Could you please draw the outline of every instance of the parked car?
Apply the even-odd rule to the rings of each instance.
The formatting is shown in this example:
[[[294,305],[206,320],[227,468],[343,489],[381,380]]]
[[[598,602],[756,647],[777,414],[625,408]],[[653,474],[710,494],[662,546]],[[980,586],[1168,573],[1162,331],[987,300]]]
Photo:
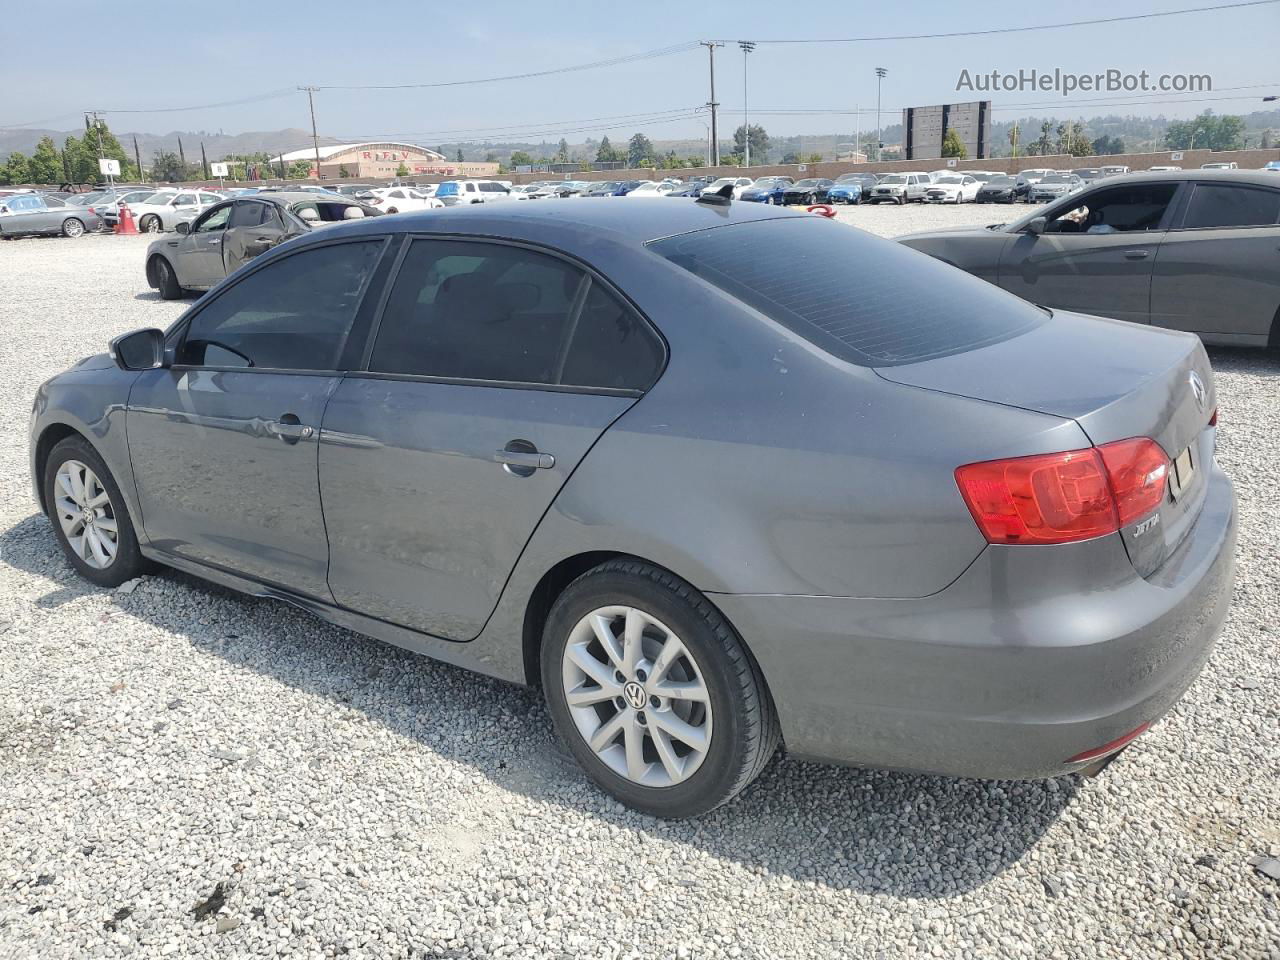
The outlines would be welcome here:
[[[696,180],[690,180],[681,185],[678,189],[674,190],[670,195],[674,197],[689,197],[696,198],[700,196],[707,186],[707,182]],[[744,191],[743,199],[747,199]]]
[[[1105,165],[1101,167],[1102,177],[1109,177],[1127,174],[1131,171],[1127,165]]]
[[[749,177],[721,177],[712,181],[703,187],[703,192],[714,193],[729,185],[733,185],[733,194],[732,199],[736,200],[740,198],[743,192],[753,184],[754,180]]]
[[[836,178],[833,184],[827,191],[827,202],[834,203],[859,204],[867,197],[878,181],[874,174],[864,173],[849,173]]]
[[[1019,176],[1007,175],[994,178],[980,186],[975,196],[975,203],[1014,203],[1025,196],[1030,189],[1030,185]]]
[[[834,181],[828,178],[805,178],[797,181],[785,188],[783,192],[782,203],[786,205],[798,204],[811,205],[826,202],[828,188],[834,185]]]
[[[328,189],[332,192],[350,198],[354,198],[361,194],[378,189],[378,185],[374,184],[350,183],[345,182],[329,185]],[[415,188],[419,192],[429,196],[434,192],[434,185],[421,185]]]
[[[1034,203],[1050,202],[1079,191],[1084,188],[1084,182],[1078,177],[1073,174],[1053,174],[1045,177],[1030,188],[1029,202]]]
[[[439,184],[433,197],[447,206],[476,204],[506,200],[511,196],[508,188],[499,182],[490,180],[467,180],[463,181],[447,181]]]
[[[1205,170],[1234,170],[1238,169],[1238,163],[1233,161],[1231,162],[1213,162],[1202,164],[1200,169]]]
[[[1156,166],[1149,167],[1147,172],[1165,172],[1182,170],[1182,166],[1166,165],[1158,165]]]
[[[390,188],[379,188],[360,194],[357,198],[363,203],[377,207],[386,214],[392,214],[431,209],[441,209],[446,205],[439,199],[434,198],[409,187],[394,187]]]
[[[619,181],[613,192],[612,196],[625,196],[642,184],[653,182],[648,180],[636,179]]]
[[[112,193],[107,191],[101,199],[96,200],[88,207],[101,217],[106,228],[113,229],[119,221],[119,210],[122,205],[139,204],[160,193],[177,194],[177,188],[165,188],[157,189],[148,187],[140,189]]]
[[[38,388],[29,425],[34,488],[69,565],[91,584],[113,588],[157,562],[237,590],[290,602],[344,627],[510,681],[538,685],[567,748],[606,792],[651,816],[695,816],[728,801],[761,772],[780,741],[793,756],[969,777],[1050,777],[1082,770],[1123,748],[1170,709],[1204,667],[1233,595],[1235,512],[1232,484],[1214,462],[1214,373],[1195,337],[1039,309],[904,247],[827,220],[753,204],[697,203],[525,204],[388,217],[311,232],[262,255],[198,301],[166,331],[137,330]]]
[[[1101,167],[1089,167],[1087,168],[1077,168],[1070,171],[1080,178],[1082,182],[1086,184],[1102,177]]]
[[[63,200],[33,192],[25,193],[15,193],[0,197],[0,236],[7,239],[23,236],[50,234],[78,238],[86,232],[100,229],[101,221],[97,214],[86,207],[69,204]]]
[[[1262,171],[1273,172],[1280,172],[1280,160],[1270,161],[1261,168]]]
[[[923,201],[928,187],[932,182],[926,173],[903,173],[882,176],[872,191],[868,201],[875,205],[884,202],[893,202],[901,205],[913,201]]]
[[[794,183],[793,178],[785,176],[769,176],[756,179],[751,186],[743,188],[739,195],[739,199],[748,202],[759,202],[775,204],[781,204],[783,195],[786,189]],[[703,185],[699,184],[699,192]]]
[[[598,197],[613,196],[620,185],[622,181],[595,181],[590,188],[583,192],[583,196],[588,197]]]
[[[942,233],[920,233],[900,238],[903,242],[1046,307],[1076,311],[1199,334],[1206,342],[1251,346],[1280,345],[1280,272],[1276,268],[1280,234],[1280,183],[1261,171],[1134,173],[1120,180],[1103,180],[1082,191],[1007,224]]]
[[[1029,188],[1034,186],[1043,178],[1050,175],[1057,174],[1056,170],[1045,168],[1033,168],[1026,170],[1020,171],[1018,176],[1028,183]]]
[[[646,181],[628,191],[627,196],[632,197],[666,197],[675,192],[679,185],[673,183]]]
[[[146,233],[156,233],[174,230],[178,222],[190,222],[211,206],[226,199],[216,193],[194,190],[161,191],[129,206],[139,231]]]
[[[207,290],[252,259],[286,240],[309,233],[312,228],[379,215],[382,211],[355,200],[307,191],[278,191],[220,202],[209,208],[192,223],[179,222],[173,235],[152,241],[145,257],[145,273],[149,286],[158,290],[164,300],[178,299],[192,291]]]
[[[938,178],[926,188],[924,198],[927,203],[951,203],[958,204],[975,200],[981,185],[975,178],[967,175],[952,173]]]

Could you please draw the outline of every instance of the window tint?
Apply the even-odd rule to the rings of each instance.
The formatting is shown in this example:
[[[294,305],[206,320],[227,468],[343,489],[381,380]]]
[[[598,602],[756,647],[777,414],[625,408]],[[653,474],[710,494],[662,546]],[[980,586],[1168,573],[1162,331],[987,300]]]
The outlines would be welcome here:
[[[595,285],[583,271],[554,257],[516,247],[457,241],[417,240],[407,254],[388,301],[369,363],[370,371],[463,379],[630,389],[645,389],[657,375],[661,362],[661,346],[639,318],[619,304],[608,291]]]
[[[816,218],[800,217],[723,226],[655,241],[651,245],[659,254],[842,359],[863,366],[885,366],[914,362],[963,352],[1013,337],[1042,323],[1046,316],[1033,306],[900,245],[877,240]],[[860,284],[847,283],[847,266],[859,263]]]
[[[280,259],[233,285],[194,316],[179,353],[179,363],[199,365],[308,370],[334,369],[347,333],[353,321],[366,284],[383,246],[382,240],[331,245],[302,251]]]
[[[1187,208],[1183,228],[1201,228],[1272,225],[1280,219],[1280,191],[1221,184],[1198,184]]]
[[[235,205],[231,220],[231,227],[251,227],[261,225],[265,215],[269,212],[266,203],[251,201],[239,201]]]
[[[1120,232],[1140,232],[1158,229],[1166,210],[1176,191],[1176,184],[1145,184],[1118,187],[1101,190],[1075,202],[1077,206],[1058,215],[1047,225],[1046,232],[1059,233],[1084,233],[1102,235]]]

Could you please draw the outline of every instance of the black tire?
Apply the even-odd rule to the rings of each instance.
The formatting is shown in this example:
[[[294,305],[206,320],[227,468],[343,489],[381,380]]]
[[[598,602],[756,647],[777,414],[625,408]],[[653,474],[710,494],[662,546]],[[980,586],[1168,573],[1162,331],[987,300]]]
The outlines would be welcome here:
[[[152,566],[141,554],[126,503],[118,485],[104,461],[86,440],[78,436],[71,436],[57,443],[50,452],[44,468],[43,487],[47,514],[53,526],[55,536],[68,560],[82,577],[99,586],[114,587],[149,571]],[[109,498],[109,514],[115,521],[117,528],[116,554],[108,567],[102,568],[92,566],[79,556],[62,529],[57,506],[58,492],[55,488],[58,469],[70,459],[84,464],[94,472]]]
[[[907,198],[904,193],[897,198],[897,205],[905,205],[907,202]]]
[[[700,591],[673,574],[642,561],[618,559],[599,565],[572,582],[553,603],[544,631],[541,652],[541,673],[544,692],[557,732],[586,772],[600,787],[626,805],[652,816],[675,819],[701,815],[731,800],[758,776],[778,748],[780,732],[775,709],[760,671],[731,625]],[[709,694],[714,726],[704,761],[687,779],[666,787],[645,787],[615,772],[596,756],[579,731],[569,711],[562,678],[564,651],[574,627],[592,610],[615,604],[635,607],[654,616],[676,633],[696,662]]]
[[[82,221],[75,217],[68,217],[63,221],[60,232],[65,237],[74,239],[83,236],[86,231],[85,225]]]
[[[163,224],[159,216],[152,214],[147,214],[137,224],[138,230],[143,233],[158,233],[163,232]]]
[[[163,300],[176,300],[182,298],[184,291],[178,283],[173,269],[165,257],[157,256],[154,261],[154,267],[157,287]]]
[[[398,208],[392,207],[385,212],[389,215],[399,213]]]

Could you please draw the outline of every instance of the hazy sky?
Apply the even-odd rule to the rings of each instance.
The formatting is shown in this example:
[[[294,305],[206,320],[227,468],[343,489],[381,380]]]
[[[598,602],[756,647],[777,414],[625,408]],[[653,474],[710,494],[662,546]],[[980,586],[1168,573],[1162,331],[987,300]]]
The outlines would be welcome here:
[[[669,12],[612,13],[606,3],[546,1],[450,5],[310,0],[281,10],[261,0],[224,0],[167,14],[155,3],[59,1],[57,21],[67,25],[63,41],[41,28],[38,42],[7,42],[0,63],[0,126],[75,127],[84,109],[137,110],[212,104],[284,93],[255,102],[171,112],[107,113],[116,131],[223,130],[229,132],[309,126],[306,95],[293,90],[299,84],[333,85],[431,83],[537,71],[613,58],[711,38],[730,42],[715,54],[723,136],[742,120],[744,59],[734,40],[892,35],[1003,28],[1216,5],[1224,0],[1074,0],[1070,3],[929,1],[860,3],[809,0],[803,5],[747,0],[671,5]],[[760,44],[750,56],[750,117],[776,135],[854,129],[854,116],[767,114],[765,110],[863,110],[862,130],[875,126],[875,66],[888,68],[883,90],[885,124],[896,121],[901,106],[993,98],[997,120],[1026,115],[1085,116],[1108,112],[1186,116],[1208,107],[1224,113],[1262,109],[1261,96],[1280,92],[1280,3],[1134,22],[985,37],[835,44]],[[705,124],[691,114],[709,98],[707,52],[698,48],[605,68],[489,84],[402,90],[323,90],[315,96],[320,134],[356,139],[385,136],[431,143],[459,140],[624,138],[639,128],[654,138],[705,137]],[[988,94],[955,91],[959,75],[1043,70],[1209,74],[1213,92],[1137,97],[1131,94],[1003,92]],[[1110,105],[1079,102],[1098,97],[1147,103]],[[1188,98],[1239,98],[1176,103],[1159,101]],[[118,22],[118,31],[89,26]]]

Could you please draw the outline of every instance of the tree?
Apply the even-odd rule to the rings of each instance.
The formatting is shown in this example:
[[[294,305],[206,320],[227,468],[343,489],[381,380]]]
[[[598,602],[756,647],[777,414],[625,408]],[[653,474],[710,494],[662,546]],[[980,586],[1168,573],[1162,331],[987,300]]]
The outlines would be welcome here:
[[[410,171],[403,161],[399,163],[395,172],[395,176],[399,178],[407,177]]]
[[[619,158],[615,150],[612,146],[606,134],[601,140],[596,151],[595,161],[601,163],[609,163],[616,162]]]
[[[533,156],[525,151],[521,150],[517,150],[512,152],[510,159],[511,166],[532,166],[535,162]]]
[[[1008,136],[1009,141],[1013,155],[1016,156],[1019,144],[1020,132],[1020,125],[1015,121],[1010,128]]]
[[[339,178],[345,179],[350,177],[350,172],[343,162],[339,168],[338,174]]]
[[[1125,152],[1125,145],[1122,138],[1108,135],[1103,135],[1093,141],[1091,146],[1092,154],[1097,156],[1121,154]]]
[[[464,162],[463,150],[459,147],[456,152],[456,162]]]
[[[1245,126],[1243,118],[1238,116],[1216,116],[1209,110],[1190,120],[1171,122],[1166,129],[1165,146],[1171,149],[1186,149],[1237,150],[1242,148]]]
[[[55,144],[50,137],[44,136],[38,143],[29,164],[29,171],[30,179],[36,183],[56,184],[61,182],[63,177],[62,164]]]
[[[159,182],[179,182],[187,179],[187,172],[178,155],[170,151],[159,151],[154,154],[152,164],[152,179]]]
[[[9,155],[7,162],[0,172],[0,176],[6,184],[24,184],[32,181],[29,162],[25,155],[16,151]]]
[[[628,146],[627,160],[630,167],[634,168],[653,165],[654,149],[650,140],[642,133],[637,132],[630,139]]]
[[[1260,148],[1263,149],[1271,149],[1273,145],[1272,136],[1272,130],[1269,128],[1263,131],[1261,135]]]
[[[963,159],[967,158],[967,150],[956,129],[952,128],[947,130],[941,146],[941,157]]]
[[[570,159],[569,146],[566,139],[561,138],[558,144],[555,156],[555,162],[560,163],[567,163]]]
[[[287,169],[287,179],[300,179],[309,178],[312,174],[314,159],[301,159],[293,161]]]
[[[1091,154],[1092,144],[1085,135],[1081,124],[1069,121],[1061,124],[1057,127],[1057,149],[1059,153],[1075,156],[1087,156]]]
[[[766,161],[770,144],[770,138],[763,127],[752,124],[750,128],[750,155],[754,163],[762,163]],[[734,154],[743,155],[746,145],[747,137],[745,125],[740,125],[734,133]]]

